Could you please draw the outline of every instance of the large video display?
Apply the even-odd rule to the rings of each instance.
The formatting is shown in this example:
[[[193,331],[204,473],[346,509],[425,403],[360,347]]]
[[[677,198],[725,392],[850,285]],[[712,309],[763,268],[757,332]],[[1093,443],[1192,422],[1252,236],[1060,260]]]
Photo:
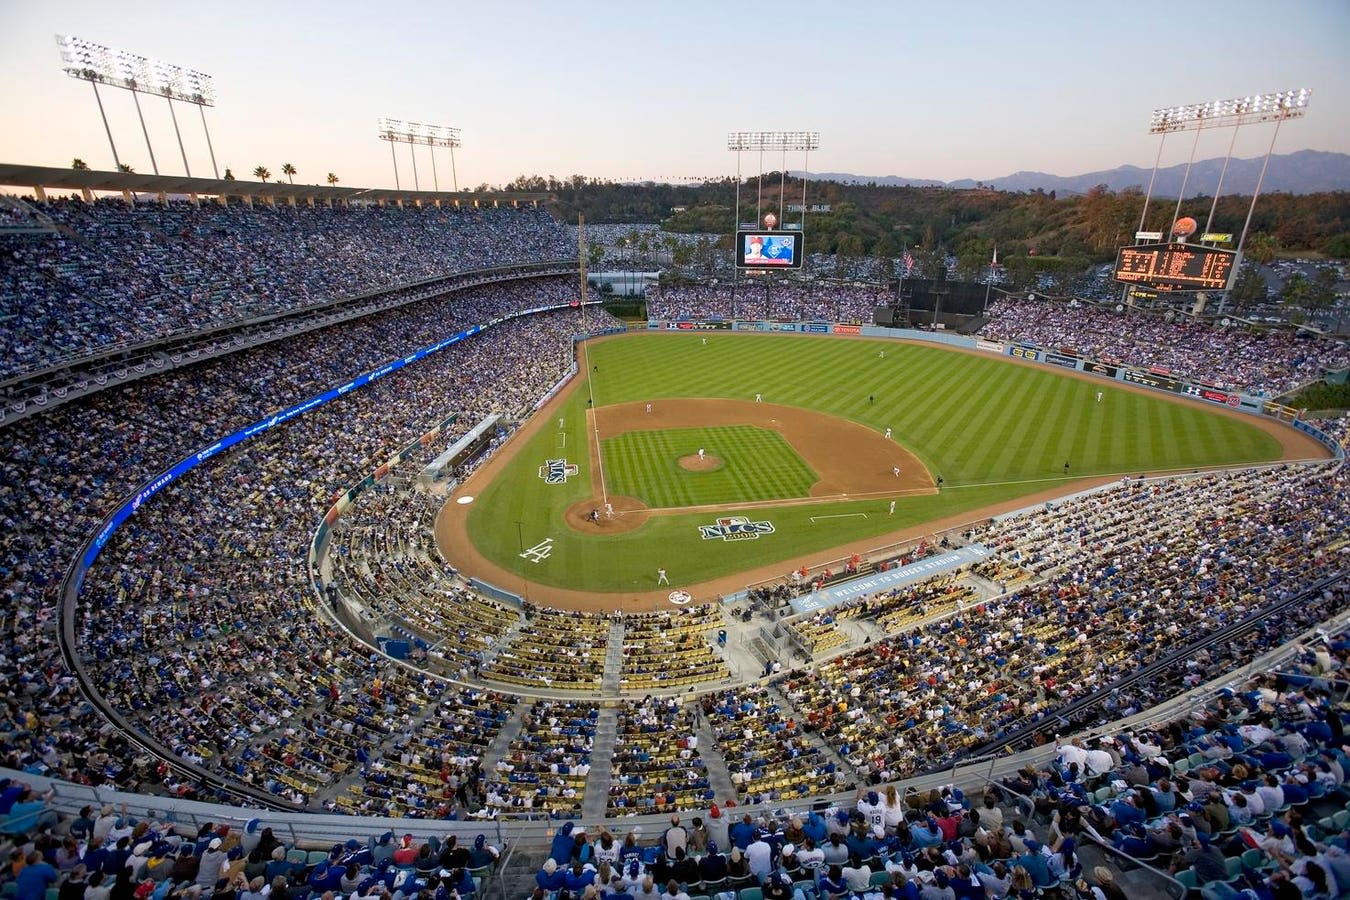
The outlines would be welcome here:
[[[799,233],[775,231],[741,231],[737,233],[736,250],[736,266],[742,268],[801,268],[804,260],[803,234]]]

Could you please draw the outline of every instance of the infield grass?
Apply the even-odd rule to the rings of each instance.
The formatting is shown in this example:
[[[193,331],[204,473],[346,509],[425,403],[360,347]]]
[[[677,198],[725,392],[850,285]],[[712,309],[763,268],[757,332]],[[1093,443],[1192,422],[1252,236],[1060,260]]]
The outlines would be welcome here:
[[[805,497],[818,477],[778,433],[753,426],[722,427],[628,432],[613,438],[602,438],[606,482],[611,493],[635,497],[653,508],[695,506]],[[690,471],[679,466],[680,458],[696,456],[701,447],[722,464],[713,471]]]
[[[820,549],[853,543],[860,552],[878,546],[875,536],[1034,493],[1080,477],[1244,464],[1280,458],[1279,441],[1244,421],[1162,395],[1124,390],[1113,381],[1065,377],[1051,369],[1014,364],[1003,358],[887,341],[712,333],[631,335],[585,346],[582,372],[589,372],[596,406],[673,397],[754,399],[813,409],[883,431],[887,428],[946,483],[941,494],[899,498],[895,515],[887,515],[888,500],[853,500],[739,511],[733,500],[717,511],[654,516],[638,530],[614,535],[585,535],[572,531],[561,519],[568,505],[592,495],[585,412],[588,393],[585,383],[551,417],[565,420],[566,450],[552,421],[522,447],[503,473],[481,491],[468,519],[471,538],[483,555],[531,580],[564,587],[613,592],[652,590],[658,567],[666,567],[677,587],[780,561],[785,567]],[[634,456],[631,466],[652,466],[639,487],[649,505],[713,502],[680,493],[680,486],[718,473],[683,473],[673,464],[686,446],[714,451],[714,435],[688,445],[652,447],[650,457]],[[698,528],[724,514],[772,520],[776,532],[751,541],[702,540]],[[536,473],[543,460],[565,455],[580,471],[563,485],[547,485]],[[536,564],[518,554],[546,537],[553,538],[553,554]],[[764,472],[736,490],[772,490],[778,476]],[[614,453],[606,449],[607,483],[618,494]]]

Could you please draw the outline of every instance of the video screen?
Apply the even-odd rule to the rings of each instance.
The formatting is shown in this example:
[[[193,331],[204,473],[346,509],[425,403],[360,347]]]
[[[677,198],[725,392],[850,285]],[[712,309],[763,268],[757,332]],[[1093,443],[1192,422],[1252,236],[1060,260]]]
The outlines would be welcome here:
[[[801,268],[804,258],[801,233],[785,232],[743,231],[737,233],[737,245],[736,266],[743,268]]]

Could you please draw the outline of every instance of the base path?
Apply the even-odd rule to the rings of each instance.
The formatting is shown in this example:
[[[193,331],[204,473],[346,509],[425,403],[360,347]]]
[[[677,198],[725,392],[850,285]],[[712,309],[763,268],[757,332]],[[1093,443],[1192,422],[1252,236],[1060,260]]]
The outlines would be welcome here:
[[[662,398],[647,412],[645,402],[613,405],[590,411],[605,438],[631,431],[730,425],[752,425],[776,430],[821,477],[811,491],[811,502],[841,494],[879,496],[935,490],[929,471],[905,447],[874,430],[841,418],[798,408],[745,401]],[[1120,475],[1085,477],[1005,502],[866,539],[870,547],[915,541],[1118,480]],[[435,536],[444,557],[463,573],[512,591],[520,588],[523,576],[494,564],[477,551],[467,533],[468,506],[448,502],[436,519]],[[594,612],[672,610],[668,589],[643,592],[601,593],[567,589],[529,582],[530,601],[562,609]],[[749,584],[784,576],[792,565],[825,563],[862,550],[856,542],[697,584],[680,586],[701,603],[742,590]],[[595,497],[571,506],[563,516],[570,527],[583,532],[616,533],[636,528],[650,516],[688,513],[695,508],[652,510],[633,497],[609,497],[618,517],[589,522],[589,511],[602,506],[598,473],[594,479]],[[577,377],[509,439],[496,455],[457,489],[456,494],[477,494],[479,486],[488,484],[537,430],[556,418],[554,410],[585,383],[585,377]],[[1302,432],[1275,420],[1206,404],[1208,411],[1237,418],[1272,435],[1281,445],[1283,460],[1325,459],[1330,456],[1326,448]],[[1113,380],[1108,387],[1161,397],[1159,392]],[[1108,384],[1089,374],[1062,372],[1066,376]],[[982,351],[947,348],[957,352],[986,357]],[[1039,364],[1005,358],[1006,362],[1042,368]],[[595,455],[594,429],[590,429],[591,454]],[[786,500],[762,505],[780,505],[804,501]],[[902,470],[898,480],[892,470],[897,464]],[[1174,402],[1192,402],[1176,396]]]

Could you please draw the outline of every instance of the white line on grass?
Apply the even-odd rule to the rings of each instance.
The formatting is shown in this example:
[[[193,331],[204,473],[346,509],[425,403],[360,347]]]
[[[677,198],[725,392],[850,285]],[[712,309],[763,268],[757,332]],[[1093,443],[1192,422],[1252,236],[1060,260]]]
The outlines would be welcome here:
[[[868,514],[864,513],[853,513],[849,514],[836,514],[820,516],[814,516],[810,517],[810,521],[814,523],[818,520],[857,517],[868,518]]]

